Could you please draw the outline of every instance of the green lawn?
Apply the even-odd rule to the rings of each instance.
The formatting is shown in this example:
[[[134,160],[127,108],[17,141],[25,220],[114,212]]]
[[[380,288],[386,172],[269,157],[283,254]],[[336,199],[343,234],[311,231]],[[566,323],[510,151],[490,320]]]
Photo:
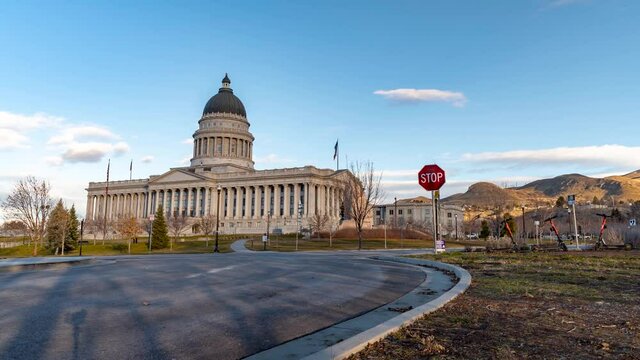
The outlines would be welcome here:
[[[214,241],[210,240],[207,247],[206,240],[190,238],[179,240],[173,244],[173,249],[168,248],[164,249],[155,249],[151,251],[151,254],[209,253],[213,251]],[[107,256],[128,254],[128,247],[126,241],[116,240],[105,241],[104,246],[101,240],[97,240],[94,245],[91,239],[88,244],[83,244],[83,256]],[[0,257],[28,257],[32,256],[33,250],[33,246],[25,245],[16,247],[0,249]],[[137,244],[131,243],[131,255],[140,255],[149,254],[147,239],[140,239]],[[222,252],[231,252],[230,244],[237,239],[229,237],[222,237],[219,241],[219,250]],[[38,248],[38,256],[51,256],[52,254],[45,249]],[[75,256],[79,255],[79,248],[64,254],[70,256]]]

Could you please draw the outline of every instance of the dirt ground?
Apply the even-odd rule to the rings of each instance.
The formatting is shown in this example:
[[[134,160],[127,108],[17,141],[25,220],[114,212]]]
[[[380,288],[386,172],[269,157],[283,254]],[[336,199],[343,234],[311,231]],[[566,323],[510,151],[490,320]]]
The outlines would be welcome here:
[[[470,253],[446,254],[434,259],[463,266],[472,274],[473,282],[467,292],[435,313],[421,319],[354,355],[350,359],[588,359],[612,358],[619,359],[640,359],[640,252],[636,251],[606,252],[498,254]]]

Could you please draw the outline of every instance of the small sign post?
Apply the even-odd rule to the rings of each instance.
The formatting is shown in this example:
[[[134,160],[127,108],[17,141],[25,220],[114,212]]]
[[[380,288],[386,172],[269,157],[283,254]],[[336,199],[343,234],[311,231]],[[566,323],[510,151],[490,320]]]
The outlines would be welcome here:
[[[438,214],[439,208],[438,204],[439,198],[439,189],[443,186],[446,181],[444,170],[434,163],[430,165],[425,165],[418,173],[418,182],[426,191],[431,191],[432,197],[433,220],[434,228],[434,252],[436,253],[445,251],[445,244],[444,240],[441,240],[439,236],[439,223]]]

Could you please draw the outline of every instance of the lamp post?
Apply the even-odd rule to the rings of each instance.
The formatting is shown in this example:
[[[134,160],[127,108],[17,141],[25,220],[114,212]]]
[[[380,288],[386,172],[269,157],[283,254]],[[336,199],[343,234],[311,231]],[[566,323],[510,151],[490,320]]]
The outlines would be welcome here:
[[[394,197],[394,229],[398,228],[397,227],[397,197]]]
[[[295,250],[298,251],[298,233],[299,235],[301,225],[300,224],[300,218],[302,214],[303,208],[304,210],[301,200],[298,205],[297,212],[297,224],[296,241]]]
[[[219,239],[219,223],[220,197],[222,188],[219,184],[217,187],[217,195],[216,216],[216,229],[215,238],[214,253],[219,253],[218,241]]]
[[[455,222],[455,237],[457,241],[458,239],[458,214],[454,214]]]
[[[267,214],[267,233],[266,231],[267,241],[262,243],[264,247],[263,250],[266,250],[267,242],[271,241],[270,240],[270,219],[272,215],[273,210],[269,210],[269,211]]]

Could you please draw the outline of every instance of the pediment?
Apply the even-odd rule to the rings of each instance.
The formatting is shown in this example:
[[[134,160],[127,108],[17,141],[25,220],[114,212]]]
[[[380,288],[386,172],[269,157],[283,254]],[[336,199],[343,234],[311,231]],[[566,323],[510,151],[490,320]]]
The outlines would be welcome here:
[[[211,180],[207,178],[198,174],[191,173],[187,171],[178,169],[173,169],[157,177],[150,180],[148,184],[157,184],[168,183],[185,182],[194,181]]]

